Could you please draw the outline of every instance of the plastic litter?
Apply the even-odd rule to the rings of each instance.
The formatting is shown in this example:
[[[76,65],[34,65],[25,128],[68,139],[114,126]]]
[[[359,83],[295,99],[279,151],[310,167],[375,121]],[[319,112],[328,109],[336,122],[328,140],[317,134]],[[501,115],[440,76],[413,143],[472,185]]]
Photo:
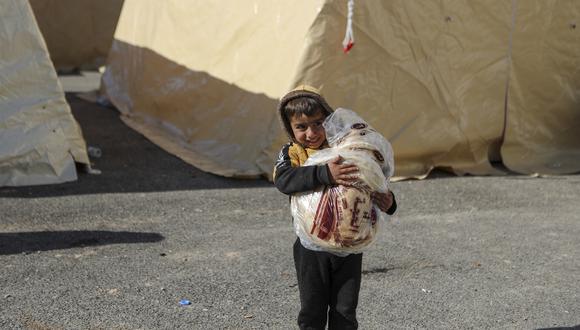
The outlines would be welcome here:
[[[105,96],[103,95],[101,95],[97,97],[96,102],[99,105],[105,107],[111,107],[112,105],[112,104],[109,99]]]
[[[95,175],[99,175],[102,173],[101,170],[92,168],[93,167],[89,164],[82,164],[83,166],[81,167],[84,172],[88,174]]]
[[[92,146],[88,146],[87,148],[87,152],[89,156],[95,158],[99,158],[102,156],[102,152],[100,148]]]
[[[179,304],[183,306],[190,305],[191,305],[191,301],[185,299],[181,299],[183,300],[180,300]]]

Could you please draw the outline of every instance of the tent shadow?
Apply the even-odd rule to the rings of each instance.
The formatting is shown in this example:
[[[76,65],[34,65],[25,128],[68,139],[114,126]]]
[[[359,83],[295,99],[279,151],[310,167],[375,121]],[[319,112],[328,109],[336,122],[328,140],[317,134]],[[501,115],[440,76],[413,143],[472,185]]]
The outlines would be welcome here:
[[[117,244],[154,243],[164,240],[163,236],[157,233],[140,232],[90,231],[83,230],[79,231],[51,231],[29,232],[0,233],[0,255],[8,255],[44,251],[68,249],[80,247]]]
[[[99,148],[101,152],[101,157],[91,157],[92,167],[101,171],[99,175],[89,174],[79,168],[77,181],[53,185],[24,186],[20,187],[0,187],[0,197],[29,198],[108,193],[153,192],[209,189],[271,187],[272,183],[264,179],[239,179],[223,177],[202,171],[194,166],[167,152],[124,124],[120,118],[117,110],[86,101],[73,94],[66,95],[75,118],[81,127],[87,145]]]
[[[84,139],[88,145],[100,149],[100,157],[91,157],[92,167],[101,171],[100,175],[89,174],[81,172],[77,181],[53,185],[18,187],[0,187],[0,197],[17,197],[21,198],[106,193],[149,192],[235,188],[272,187],[271,183],[265,178],[255,179],[240,179],[223,177],[205,172],[167,152],[127,125],[121,120],[119,111],[114,108],[87,101],[72,93],[66,93],[66,99],[70,106],[74,117],[80,125]],[[250,112],[256,116],[267,113],[275,113],[278,101],[262,93],[255,93],[201,71],[192,70],[163,56],[150,49],[132,45],[116,40],[117,45],[144,61],[155,64],[155,68],[161,72],[171,72],[185,82],[183,87],[172,94],[161,96],[146,93],[140,103],[167,104],[168,98],[177,103],[184,102],[184,98],[200,103],[182,105],[191,108],[192,114],[183,113],[182,120],[190,120],[189,115],[193,116],[196,111],[209,111],[203,107],[210,105],[218,109],[235,109],[236,113]],[[255,121],[242,121],[238,123],[240,132],[258,140],[264,136],[269,124],[259,119]],[[228,99],[216,98],[209,93],[212,89],[219,90],[225,95],[231,95]],[[209,122],[201,124],[217,131],[221,129],[220,123]],[[214,116],[218,116],[228,114],[216,109]],[[195,83],[196,79],[205,81],[200,88]],[[173,83],[161,80],[160,85]],[[138,81],[133,88],[141,88]],[[264,140],[255,142],[264,144]],[[273,168],[275,159],[271,159]]]

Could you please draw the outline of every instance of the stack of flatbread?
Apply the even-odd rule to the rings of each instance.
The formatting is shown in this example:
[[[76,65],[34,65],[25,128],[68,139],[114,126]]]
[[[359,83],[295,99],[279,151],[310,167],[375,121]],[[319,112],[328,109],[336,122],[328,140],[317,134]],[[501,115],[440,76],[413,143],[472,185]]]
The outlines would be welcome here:
[[[372,203],[371,192],[388,192],[388,182],[394,171],[393,153],[389,142],[379,133],[372,128],[353,111],[339,108],[325,120],[324,124],[330,148],[319,151],[307,160],[304,166],[325,164],[339,155],[348,163],[356,164],[359,169],[358,178],[353,186],[337,186],[323,187],[316,191],[300,193],[292,196],[291,206],[295,230],[303,245],[309,249],[330,252],[340,255],[360,252],[374,241],[380,222],[388,216],[382,212]]]

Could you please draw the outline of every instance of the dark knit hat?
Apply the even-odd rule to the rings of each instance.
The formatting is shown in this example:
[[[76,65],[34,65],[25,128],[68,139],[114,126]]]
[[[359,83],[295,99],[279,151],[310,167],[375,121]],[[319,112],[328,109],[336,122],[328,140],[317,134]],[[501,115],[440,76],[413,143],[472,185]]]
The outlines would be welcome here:
[[[320,105],[326,116],[330,115],[333,111],[333,110],[320,93],[318,89],[308,85],[300,85],[282,97],[279,103],[278,108],[278,114],[283,128],[290,139],[295,142],[290,123],[286,117],[285,113],[284,113],[287,103],[297,98],[306,97],[314,99]]]

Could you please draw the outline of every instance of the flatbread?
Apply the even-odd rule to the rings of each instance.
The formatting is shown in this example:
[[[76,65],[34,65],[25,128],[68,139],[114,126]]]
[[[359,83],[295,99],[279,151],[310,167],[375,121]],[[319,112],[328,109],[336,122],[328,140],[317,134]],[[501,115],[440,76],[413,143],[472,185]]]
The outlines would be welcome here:
[[[386,218],[386,214],[382,213],[372,202],[371,196],[373,192],[388,192],[388,178],[394,173],[392,150],[388,141],[351,110],[339,109],[326,119],[324,124],[327,131],[327,138],[332,147],[320,151],[308,159],[304,166],[324,164],[339,155],[348,163],[356,164],[359,169],[358,178],[354,187],[338,186],[325,187],[316,191],[297,194],[292,197],[291,205],[296,233],[306,247],[315,250],[343,253],[358,253],[374,241],[380,222]]]

